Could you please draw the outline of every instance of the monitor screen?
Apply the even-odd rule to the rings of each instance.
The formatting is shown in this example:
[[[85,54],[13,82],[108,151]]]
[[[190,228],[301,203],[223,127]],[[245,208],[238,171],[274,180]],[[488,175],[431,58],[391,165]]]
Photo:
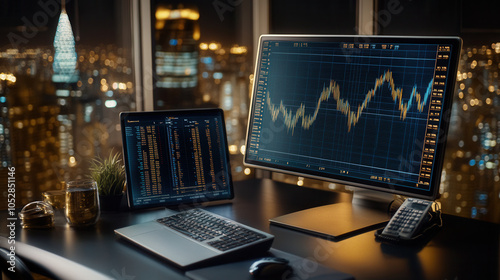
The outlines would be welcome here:
[[[445,145],[461,43],[461,39],[454,37],[399,37],[263,35],[260,39],[255,72],[246,144],[245,163],[252,166],[382,191],[435,200],[438,192]]]
[[[121,113],[121,123],[124,155],[127,179],[127,191],[130,208],[139,208],[198,203],[216,200],[233,198],[233,192],[223,113],[221,109],[199,109],[193,110],[142,112],[129,112]]]

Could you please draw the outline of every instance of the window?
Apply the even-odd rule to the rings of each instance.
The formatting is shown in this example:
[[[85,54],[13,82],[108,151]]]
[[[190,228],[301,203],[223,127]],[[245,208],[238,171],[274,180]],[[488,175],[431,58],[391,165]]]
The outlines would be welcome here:
[[[108,154],[110,150],[121,151],[121,139],[118,117],[120,111],[136,110],[134,73],[131,50],[130,1],[70,1],[66,4],[53,0],[0,1],[0,15],[2,27],[1,35],[4,45],[0,46],[0,137],[2,180],[7,181],[7,169],[15,166],[16,200],[18,207],[34,200],[40,200],[42,191],[62,188],[61,182],[88,175],[88,163],[91,158]],[[7,184],[2,184],[0,208],[6,208]]]
[[[17,208],[33,200],[40,200],[44,191],[62,188],[64,181],[87,176],[89,162],[93,157],[106,157],[112,151],[121,151],[121,135],[118,114],[123,111],[173,109],[192,107],[222,107],[225,111],[231,154],[233,158],[233,179],[246,178],[250,171],[242,167],[241,152],[245,131],[252,60],[252,14],[252,1],[154,1],[122,0],[107,1],[89,0],[81,1],[37,0],[5,1],[0,2],[0,35],[6,43],[0,47],[0,147],[2,178],[7,181],[9,168],[15,167],[16,199]],[[3,184],[0,191],[3,198],[0,203],[0,209],[7,208],[7,185]]]
[[[152,39],[151,53],[153,69],[152,90],[152,106],[155,110],[210,107],[221,107],[224,111],[232,168],[233,181],[248,178],[250,170],[243,167],[242,158],[249,102],[250,77],[253,72],[252,31],[252,1],[192,0],[178,1],[152,0],[151,15],[153,23],[151,27]]]
[[[500,222],[500,183],[499,164],[500,118],[499,112],[500,100],[500,48],[499,35],[500,25],[495,12],[500,8],[500,4],[483,1],[468,2],[442,1],[437,2],[427,1],[423,3],[401,2],[397,9],[393,8],[395,1],[378,1],[378,34],[391,35],[405,34],[410,35],[449,35],[462,37],[463,45],[456,87],[445,160],[440,191],[442,208],[445,213],[497,222]],[[427,16],[422,18],[422,13]]]

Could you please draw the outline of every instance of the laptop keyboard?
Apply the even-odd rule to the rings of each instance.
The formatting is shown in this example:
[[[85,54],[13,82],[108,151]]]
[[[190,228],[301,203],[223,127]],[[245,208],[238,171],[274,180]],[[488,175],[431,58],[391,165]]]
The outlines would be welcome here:
[[[267,238],[265,235],[246,226],[244,226],[234,221],[219,217],[207,211],[200,209],[192,209],[159,219],[156,221],[190,238],[206,244],[221,251],[226,251],[247,245]]]

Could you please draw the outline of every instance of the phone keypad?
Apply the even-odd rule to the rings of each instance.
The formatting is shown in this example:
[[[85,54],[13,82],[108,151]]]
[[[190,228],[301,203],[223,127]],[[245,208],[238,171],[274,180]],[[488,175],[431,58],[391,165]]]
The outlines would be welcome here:
[[[398,210],[394,216],[389,222],[385,229],[384,228],[383,234],[399,237],[406,238],[411,238],[414,234],[426,214],[429,210],[432,203],[429,201],[411,198],[408,198]]]

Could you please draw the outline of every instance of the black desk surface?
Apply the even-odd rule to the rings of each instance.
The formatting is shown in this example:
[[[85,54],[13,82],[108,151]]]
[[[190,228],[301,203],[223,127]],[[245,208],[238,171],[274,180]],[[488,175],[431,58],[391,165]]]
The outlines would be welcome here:
[[[273,248],[310,259],[337,270],[351,274],[357,279],[499,279],[500,225],[451,216],[443,215],[443,227],[424,248],[384,246],[374,240],[374,230],[338,242],[334,242],[278,227],[269,225],[268,219],[312,207],[351,200],[350,195],[303,188],[267,180],[250,180],[235,183],[235,198],[232,203],[206,206],[207,210],[273,234],[276,238],[273,244]],[[113,230],[120,227],[152,220],[164,216],[165,209],[102,213],[100,220],[96,226],[84,229],[77,229],[67,226],[61,212],[56,215],[56,225],[54,229],[46,230],[23,230],[18,226],[16,230],[16,240],[56,254],[114,278],[120,279],[186,279],[183,272],[173,267],[167,263],[115,238]],[[0,235],[6,237],[10,233],[5,226],[0,228]],[[0,218],[5,221],[8,217],[6,211],[2,211]]]

